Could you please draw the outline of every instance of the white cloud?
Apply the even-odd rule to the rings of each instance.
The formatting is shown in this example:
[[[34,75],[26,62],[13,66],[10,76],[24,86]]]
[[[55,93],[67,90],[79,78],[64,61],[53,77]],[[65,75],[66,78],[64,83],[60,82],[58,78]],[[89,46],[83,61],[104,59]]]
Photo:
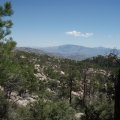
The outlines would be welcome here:
[[[65,33],[68,35],[70,35],[76,37],[82,37],[87,38],[94,35],[93,33],[84,33],[77,31],[73,30],[75,31],[70,31]]]

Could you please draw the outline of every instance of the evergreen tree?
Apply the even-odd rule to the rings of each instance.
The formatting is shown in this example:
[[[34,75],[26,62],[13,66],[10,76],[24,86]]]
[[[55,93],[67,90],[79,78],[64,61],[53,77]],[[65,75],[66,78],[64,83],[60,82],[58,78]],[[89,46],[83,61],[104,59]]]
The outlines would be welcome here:
[[[13,50],[16,45],[16,44],[12,39],[10,36],[11,32],[11,30],[10,30],[13,24],[11,20],[8,19],[8,17],[10,17],[13,13],[12,7],[10,2],[5,2],[3,6],[0,6],[0,73],[1,71],[0,80],[0,86],[1,84],[4,88],[7,96],[9,96],[9,92],[7,91],[11,91],[11,87],[8,81],[14,80],[13,79],[13,77],[17,75],[13,74],[11,74],[11,71],[16,71],[15,66],[14,64],[13,66],[13,57],[14,55]]]

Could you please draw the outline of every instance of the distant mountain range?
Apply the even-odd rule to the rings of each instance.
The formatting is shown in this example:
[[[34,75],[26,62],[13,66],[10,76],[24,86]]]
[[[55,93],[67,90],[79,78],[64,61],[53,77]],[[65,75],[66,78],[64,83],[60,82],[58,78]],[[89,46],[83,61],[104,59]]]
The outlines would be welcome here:
[[[16,49],[28,52],[31,52],[39,54],[46,54],[52,56],[62,57],[75,60],[81,60],[95,56],[102,55],[107,55],[111,52],[114,52],[118,54],[118,55],[120,54],[120,50],[108,48],[101,47],[97,47],[93,48],[81,46],[75,45],[63,45],[59,46],[51,47],[38,48],[34,48],[20,47]]]

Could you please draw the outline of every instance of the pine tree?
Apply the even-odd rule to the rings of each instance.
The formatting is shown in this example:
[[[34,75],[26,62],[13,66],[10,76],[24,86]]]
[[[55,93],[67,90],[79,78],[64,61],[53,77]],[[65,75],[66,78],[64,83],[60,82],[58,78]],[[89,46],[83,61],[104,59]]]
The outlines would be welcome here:
[[[11,72],[9,71],[14,69],[9,65],[12,65],[10,64],[14,62],[12,60],[13,56],[13,52],[12,52],[14,48],[16,45],[16,44],[12,39],[12,37],[10,37],[11,31],[12,30],[10,30],[13,24],[11,20],[8,19],[13,13],[12,7],[10,2],[5,2],[4,4],[0,6],[0,74],[1,72],[0,79],[0,85],[4,86],[6,82],[10,77],[11,79],[10,75],[8,78],[8,74]],[[8,92],[7,93],[8,95]]]

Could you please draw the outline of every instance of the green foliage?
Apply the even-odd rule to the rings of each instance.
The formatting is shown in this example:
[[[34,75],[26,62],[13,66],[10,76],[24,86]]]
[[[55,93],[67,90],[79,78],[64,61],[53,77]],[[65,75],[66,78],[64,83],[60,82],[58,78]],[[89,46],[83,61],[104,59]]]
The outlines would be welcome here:
[[[8,114],[9,104],[7,100],[5,99],[4,95],[0,90],[0,120],[6,120],[8,118]]]
[[[13,83],[13,81],[15,81],[17,75],[12,71],[15,71],[16,69],[16,64],[14,64],[13,58],[14,54],[13,53],[13,49],[15,48],[16,44],[17,43],[13,41],[12,38],[6,37],[11,33],[10,29],[12,26],[13,25],[11,20],[8,20],[8,17],[12,15],[13,13],[12,7],[10,2],[5,2],[3,6],[0,6],[0,73],[1,71],[0,80],[0,85],[2,85],[5,89],[6,95],[8,94],[8,90],[11,91],[10,89],[11,89],[15,88],[12,86],[14,83],[11,85],[11,79]]]
[[[11,33],[10,28],[11,28],[13,24],[11,20],[8,20],[4,19],[4,17],[11,16],[13,13],[12,7],[10,2],[6,2],[3,6],[0,6],[0,41],[4,42],[3,41],[5,42],[6,38],[6,36],[10,34]]]
[[[114,113],[113,109],[114,105],[113,103],[103,102],[105,103],[99,103],[87,106],[85,109],[85,116],[82,117],[82,120],[114,120]]]
[[[40,100],[40,101],[37,102],[33,104],[33,105],[30,109],[32,116],[34,117],[33,120],[74,120],[74,115],[75,111],[70,107],[68,103],[64,102],[54,102],[56,103],[50,102],[44,102]]]

